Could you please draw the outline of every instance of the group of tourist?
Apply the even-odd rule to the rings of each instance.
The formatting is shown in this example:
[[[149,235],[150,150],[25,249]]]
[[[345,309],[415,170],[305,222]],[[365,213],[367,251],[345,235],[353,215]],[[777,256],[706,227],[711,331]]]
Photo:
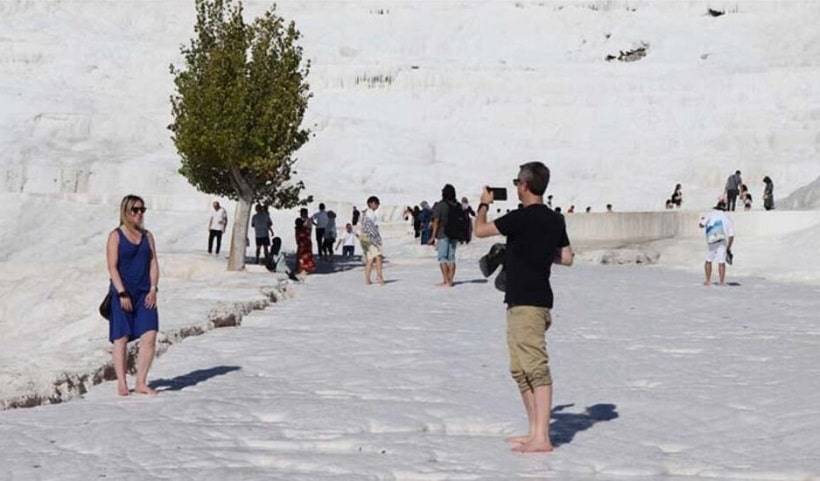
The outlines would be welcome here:
[[[734,174],[730,175],[727,179],[722,195],[725,205],[727,211],[735,211],[738,199],[746,212],[752,210],[753,199],[750,191],[747,185],[742,181],[741,173],[738,169]],[[774,210],[773,180],[768,176],[763,177],[764,186],[763,193],[763,206],[765,210]],[[683,202],[682,185],[677,183],[671,197],[666,200],[665,207],[668,210],[681,208]]]

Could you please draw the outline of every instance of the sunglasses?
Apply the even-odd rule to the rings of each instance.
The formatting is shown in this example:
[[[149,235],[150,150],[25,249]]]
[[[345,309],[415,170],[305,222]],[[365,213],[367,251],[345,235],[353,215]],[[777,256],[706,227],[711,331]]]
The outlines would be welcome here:
[[[132,207],[130,210],[132,214],[136,215],[137,214],[144,214],[147,210],[147,208],[145,207]]]
[[[517,178],[514,178],[512,182],[514,186],[517,186],[522,182],[521,179]]]

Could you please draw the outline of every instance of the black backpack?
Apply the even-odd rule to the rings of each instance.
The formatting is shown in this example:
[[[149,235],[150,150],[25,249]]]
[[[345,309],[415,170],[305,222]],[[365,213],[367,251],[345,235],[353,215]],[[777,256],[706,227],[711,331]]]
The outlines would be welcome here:
[[[447,202],[448,212],[448,218],[444,230],[445,234],[448,239],[461,242],[465,242],[467,238],[468,220],[467,216],[460,204]]]

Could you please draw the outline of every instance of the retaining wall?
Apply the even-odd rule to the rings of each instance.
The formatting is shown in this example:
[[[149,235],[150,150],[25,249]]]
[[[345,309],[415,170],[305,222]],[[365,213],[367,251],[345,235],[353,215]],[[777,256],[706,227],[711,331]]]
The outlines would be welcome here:
[[[702,212],[686,211],[664,211],[659,212],[591,213],[567,214],[566,219],[568,233],[573,244],[579,244],[614,247],[623,245],[634,244],[676,237],[693,238],[702,236],[704,231],[697,225]],[[777,236],[809,228],[820,223],[820,211],[778,211],[737,211],[728,213],[735,223],[736,235],[740,237]]]

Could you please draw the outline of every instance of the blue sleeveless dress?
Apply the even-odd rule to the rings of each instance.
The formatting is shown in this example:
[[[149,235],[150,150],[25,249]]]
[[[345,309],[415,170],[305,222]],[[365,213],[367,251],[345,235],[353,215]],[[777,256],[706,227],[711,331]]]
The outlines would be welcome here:
[[[129,341],[137,339],[145,333],[154,330],[158,330],[158,312],[156,307],[149,309],[145,307],[145,296],[150,292],[150,264],[152,255],[146,231],[144,232],[139,244],[132,243],[123,233],[120,228],[116,228],[119,240],[117,269],[126,290],[131,299],[133,309],[130,313],[123,310],[115,286],[111,282],[110,289],[112,294],[111,313],[111,321],[109,325],[109,339],[112,343],[117,339],[127,337]]]

